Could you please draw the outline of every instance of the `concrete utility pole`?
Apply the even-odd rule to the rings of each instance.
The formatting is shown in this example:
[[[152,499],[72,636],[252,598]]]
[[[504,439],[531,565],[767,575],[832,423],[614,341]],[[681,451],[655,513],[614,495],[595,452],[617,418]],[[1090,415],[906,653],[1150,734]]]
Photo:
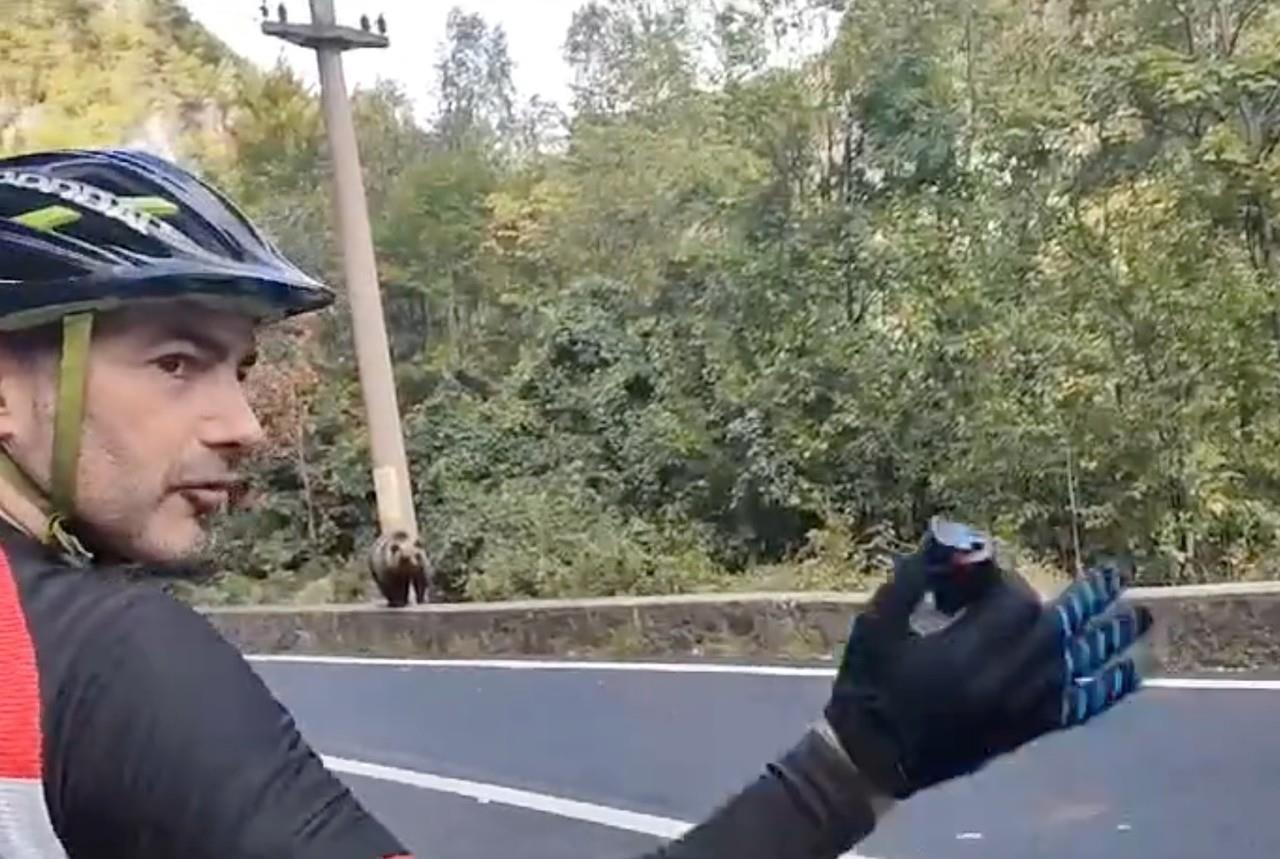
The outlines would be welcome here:
[[[355,132],[342,61],[343,51],[361,48],[385,48],[390,44],[385,34],[336,25],[333,0],[310,0],[312,23],[288,23],[282,10],[279,21],[264,21],[263,33],[315,51],[317,56],[324,114],[334,169],[335,207],[352,318],[357,359],[370,434],[373,474],[381,533],[404,531],[416,541],[418,531],[378,281],[374,251]]]

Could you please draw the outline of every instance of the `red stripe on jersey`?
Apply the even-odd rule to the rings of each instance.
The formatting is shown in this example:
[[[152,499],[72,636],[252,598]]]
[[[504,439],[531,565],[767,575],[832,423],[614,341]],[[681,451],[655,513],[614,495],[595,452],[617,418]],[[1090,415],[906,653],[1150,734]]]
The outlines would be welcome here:
[[[40,722],[39,681],[35,653],[15,580],[7,556],[0,550],[0,778],[40,780],[42,773],[42,738]]]

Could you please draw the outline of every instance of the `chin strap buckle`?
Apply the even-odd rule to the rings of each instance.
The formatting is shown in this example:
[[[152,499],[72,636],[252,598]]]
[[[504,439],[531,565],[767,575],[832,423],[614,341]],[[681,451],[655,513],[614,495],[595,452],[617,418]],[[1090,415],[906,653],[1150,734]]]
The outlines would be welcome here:
[[[66,526],[66,520],[61,514],[55,513],[49,519],[44,537],[44,542],[61,550],[62,554],[72,563],[78,566],[88,566],[93,559],[92,553],[87,550],[83,544]]]

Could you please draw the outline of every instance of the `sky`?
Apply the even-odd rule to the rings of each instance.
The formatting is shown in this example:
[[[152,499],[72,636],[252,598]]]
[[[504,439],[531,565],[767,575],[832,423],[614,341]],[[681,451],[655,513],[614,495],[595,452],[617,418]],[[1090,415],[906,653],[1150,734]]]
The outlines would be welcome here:
[[[434,108],[434,67],[451,7],[481,14],[487,22],[505,27],[516,85],[522,99],[538,95],[567,106],[571,74],[560,52],[573,12],[583,0],[334,0],[339,23],[357,27],[360,14],[386,15],[390,48],[347,52],[343,61],[349,87],[372,85],[379,77],[398,81],[413,100],[419,120],[426,118]],[[314,53],[261,34],[260,0],[182,0],[194,18],[239,54],[260,65],[270,66],[282,55],[310,85],[317,85]],[[310,21],[308,0],[285,0],[291,21]],[[278,0],[267,0],[273,19]]]
[[[586,0],[334,0],[338,22],[356,27],[363,12],[374,18],[381,12],[388,21],[389,48],[352,51],[344,55],[344,70],[349,87],[370,86],[380,78],[398,81],[412,101],[419,122],[429,118],[435,110],[434,69],[445,34],[445,22],[452,7],[479,14],[491,25],[501,25],[506,32],[517,93],[522,101],[535,95],[569,108],[572,74],[562,55],[563,42],[574,12]],[[282,55],[308,84],[317,86],[314,53],[262,34],[260,0],[182,0],[194,18],[242,56],[266,68]],[[789,64],[819,48],[829,40],[838,15],[832,14],[811,24],[813,31],[797,34],[773,48],[773,61]],[[309,0],[285,0],[290,21],[310,21]],[[273,19],[279,0],[267,0]]]

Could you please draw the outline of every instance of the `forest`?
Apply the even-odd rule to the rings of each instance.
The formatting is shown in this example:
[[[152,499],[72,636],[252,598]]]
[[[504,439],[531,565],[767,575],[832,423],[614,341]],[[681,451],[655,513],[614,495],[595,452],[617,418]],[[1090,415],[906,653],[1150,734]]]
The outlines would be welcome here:
[[[448,600],[760,589],[863,588],[941,512],[989,528],[1018,567],[1064,577],[1103,554],[1132,558],[1144,584],[1275,578],[1280,564],[1280,1],[1262,0],[598,0],[581,4],[561,45],[575,77],[571,105],[524,98],[503,30],[475,15],[448,9],[447,39],[425,57],[437,74],[430,115],[414,115],[409,94],[390,82],[355,93],[359,135],[418,514],[427,548]],[[0,23],[0,152],[64,145],[128,144],[163,149],[227,188],[298,263],[342,288],[318,98],[285,67],[255,69],[197,26],[177,0],[26,0]],[[330,313],[268,332],[252,389],[272,438],[257,460],[251,505],[226,518],[211,547],[225,572],[192,595],[207,602],[370,600],[362,552],[375,534],[373,489],[350,331],[341,301]]]

